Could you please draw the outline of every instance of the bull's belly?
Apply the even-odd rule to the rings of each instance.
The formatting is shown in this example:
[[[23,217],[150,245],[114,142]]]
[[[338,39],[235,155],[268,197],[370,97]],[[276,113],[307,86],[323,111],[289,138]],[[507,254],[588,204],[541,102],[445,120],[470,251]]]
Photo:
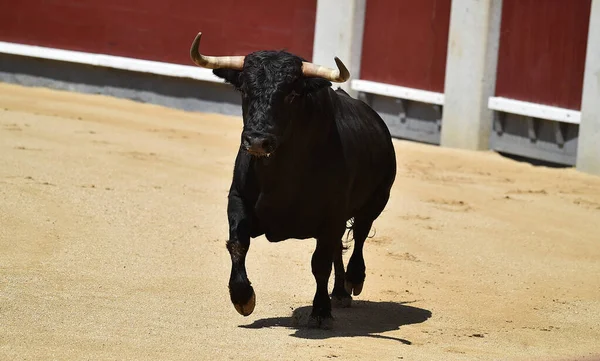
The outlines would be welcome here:
[[[317,236],[316,227],[312,226],[309,224],[299,224],[293,221],[277,220],[267,220],[262,219],[260,220],[261,227],[268,241],[273,242],[279,242],[288,239],[302,239],[313,238]]]
[[[289,209],[285,210],[270,211],[258,208],[256,214],[261,229],[269,242],[277,242],[289,239],[302,239],[313,238],[317,236],[317,231],[324,222],[315,212],[300,212]]]
[[[290,239],[304,239],[313,238],[316,236],[311,235],[308,233],[304,233],[300,232],[296,233],[292,233],[284,232],[280,233],[271,231],[267,231],[266,233],[265,231],[265,236],[268,241],[274,243],[279,242]]]

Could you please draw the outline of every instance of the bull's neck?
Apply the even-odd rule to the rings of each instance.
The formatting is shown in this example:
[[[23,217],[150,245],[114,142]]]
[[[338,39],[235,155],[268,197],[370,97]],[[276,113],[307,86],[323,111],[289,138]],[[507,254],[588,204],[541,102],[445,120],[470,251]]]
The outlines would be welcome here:
[[[291,173],[302,172],[321,158],[326,153],[336,138],[335,134],[336,130],[331,97],[328,87],[296,103],[288,114],[291,114],[289,134],[270,158],[263,162],[259,161],[257,165],[265,171],[274,170],[278,172],[286,168]]]
[[[333,112],[333,108],[327,88],[322,90],[315,94],[306,97],[296,105],[292,112],[292,126],[291,133],[288,138],[289,147],[292,152],[298,155],[302,154],[307,157],[318,156],[318,153],[323,151],[322,147],[326,147],[335,129],[335,124]]]

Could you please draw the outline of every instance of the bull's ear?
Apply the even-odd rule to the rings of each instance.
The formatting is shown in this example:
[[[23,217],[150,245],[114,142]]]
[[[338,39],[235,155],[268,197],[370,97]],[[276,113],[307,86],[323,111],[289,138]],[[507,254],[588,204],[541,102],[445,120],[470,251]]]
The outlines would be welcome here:
[[[237,70],[227,69],[214,69],[213,74],[223,79],[228,83],[233,85],[235,88],[240,87],[241,83],[240,78],[241,71]]]
[[[296,92],[302,95],[312,93],[327,87],[331,86],[331,82],[325,79],[321,78],[315,78],[303,77],[301,83]]]

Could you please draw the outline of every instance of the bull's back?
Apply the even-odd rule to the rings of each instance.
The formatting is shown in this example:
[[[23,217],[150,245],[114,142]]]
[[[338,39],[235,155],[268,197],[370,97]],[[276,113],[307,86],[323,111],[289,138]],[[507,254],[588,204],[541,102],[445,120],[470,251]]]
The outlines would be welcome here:
[[[367,104],[351,97],[339,88],[335,93],[337,97],[336,118],[336,123],[341,142],[348,171],[353,183],[350,188],[351,196],[354,200],[352,208],[359,208],[377,192],[389,192],[396,175],[396,158],[391,135],[387,126],[381,117]]]

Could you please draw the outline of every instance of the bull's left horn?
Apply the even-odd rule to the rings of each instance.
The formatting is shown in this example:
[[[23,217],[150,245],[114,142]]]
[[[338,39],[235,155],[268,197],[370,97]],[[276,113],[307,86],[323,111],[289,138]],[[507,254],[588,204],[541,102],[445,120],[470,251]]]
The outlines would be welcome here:
[[[304,76],[311,77],[320,77],[328,80],[334,82],[345,82],[350,76],[349,71],[343,63],[337,56],[334,59],[338,68],[337,70],[332,69],[327,67],[321,66],[308,62],[303,62],[302,68]]]
[[[199,50],[199,46],[201,38],[202,33],[200,31],[196,36],[192,44],[190,51],[190,55],[194,63],[201,67],[213,69],[226,68],[228,69],[241,70],[243,69],[244,60],[244,56],[207,56],[200,54]]]

